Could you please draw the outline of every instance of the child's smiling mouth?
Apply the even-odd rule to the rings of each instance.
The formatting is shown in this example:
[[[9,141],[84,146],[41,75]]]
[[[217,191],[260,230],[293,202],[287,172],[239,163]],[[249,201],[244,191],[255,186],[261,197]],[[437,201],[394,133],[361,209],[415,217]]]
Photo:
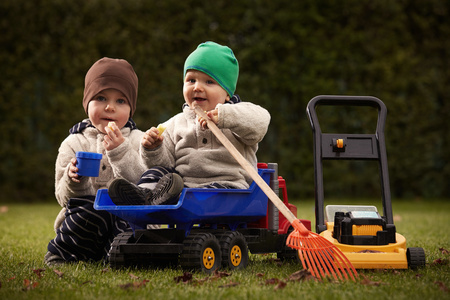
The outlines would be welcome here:
[[[194,97],[193,100],[199,102],[208,100],[206,98],[196,97]]]

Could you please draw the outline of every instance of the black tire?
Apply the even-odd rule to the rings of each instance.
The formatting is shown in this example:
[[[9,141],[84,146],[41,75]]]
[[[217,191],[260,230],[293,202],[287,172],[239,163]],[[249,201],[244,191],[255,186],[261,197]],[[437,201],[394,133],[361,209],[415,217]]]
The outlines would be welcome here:
[[[108,258],[110,266],[113,269],[119,269],[125,267],[129,265],[125,258],[124,254],[120,252],[120,246],[126,244],[132,239],[134,239],[133,232],[123,232],[125,233],[121,233],[115,237],[111,245],[111,248],[109,252],[109,256]]]
[[[222,255],[222,265],[224,268],[228,268],[232,270],[241,269],[245,268],[248,264],[249,259],[248,248],[247,243],[244,236],[240,232],[234,231],[230,231],[221,235],[219,241],[221,249]]]
[[[297,263],[301,263],[300,257],[298,251],[298,250],[292,248],[286,245],[286,241],[289,234],[293,231],[293,227],[290,227],[281,247],[281,250],[277,252],[277,258],[281,260],[282,261],[289,261]]]
[[[425,266],[426,262],[424,249],[419,247],[410,247],[412,248],[407,248],[407,253],[406,251],[407,259],[407,260],[409,268],[414,270]]]
[[[183,242],[183,249],[179,261],[181,266],[186,269],[200,270],[205,273],[210,274],[212,273],[221,266],[221,252],[218,239],[213,235],[209,233],[191,233]]]
[[[112,269],[118,269],[132,266],[143,267],[148,267],[150,266],[159,268],[163,268],[169,266],[176,266],[178,262],[178,253],[154,253],[150,254],[146,253],[136,253],[130,252],[130,248],[126,253],[121,253],[121,246],[126,244],[139,248],[139,243],[136,244],[136,240],[132,232],[125,232],[116,236],[111,245],[108,260]]]

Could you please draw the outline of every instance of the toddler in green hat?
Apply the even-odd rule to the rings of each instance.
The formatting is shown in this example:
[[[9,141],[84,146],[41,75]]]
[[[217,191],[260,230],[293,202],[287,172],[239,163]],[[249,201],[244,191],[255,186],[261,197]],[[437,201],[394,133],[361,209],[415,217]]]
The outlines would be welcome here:
[[[121,179],[114,180],[109,187],[109,194],[113,202],[118,205],[134,205],[139,204],[152,205],[176,203],[183,187],[196,188],[228,188],[247,189],[252,181],[251,177],[247,174],[208,128],[205,121],[195,115],[194,106],[201,107],[239,151],[256,169],[258,144],[266,134],[270,121],[270,113],[260,106],[249,102],[242,102],[235,93],[239,71],[239,64],[232,50],[228,47],[212,42],[201,43],[186,59],[183,72],[184,83],[183,88],[184,103],[182,111],[164,123],[165,131],[161,134],[157,128],[152,127],[144,134],[140,151],[141,157],[149,168],[142,176],[137,184]]]

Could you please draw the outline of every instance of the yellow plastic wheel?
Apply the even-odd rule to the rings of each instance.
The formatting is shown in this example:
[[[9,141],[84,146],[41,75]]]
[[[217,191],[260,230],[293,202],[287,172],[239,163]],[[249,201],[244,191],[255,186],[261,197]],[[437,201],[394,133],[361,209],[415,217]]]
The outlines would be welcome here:
[[[213,249],[209,247],[208,247],[204,249],[202,257],[203,266],[208,270],[212,269],[215,263],[215,253]]]
[[[243,234],[237,231],[229,231],[222,234],[219,239],[221,248],[222,256],[222,265],[224,268],[228,268],[232,270],[245,268],[248,264],[249,258],[247,243]]]
[[[231,250],[230,255],[230,259],[233,266],[236,267],[240,265],[242,260],[242,254],[241,249],[238,245],[234,245]]]

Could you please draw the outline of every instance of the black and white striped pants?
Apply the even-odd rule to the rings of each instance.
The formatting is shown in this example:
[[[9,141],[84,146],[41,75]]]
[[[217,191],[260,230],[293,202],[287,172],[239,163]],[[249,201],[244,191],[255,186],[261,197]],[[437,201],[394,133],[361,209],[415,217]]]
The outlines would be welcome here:
[[[111,244],[115,236],[124,231],[131,230],[127,222],[113,215],[106,211],[98,211],[93,208],[95,198],[93,195],[80,198],[73,198],[69,200],[65,217],[65,219],[56,232],[56,237],[48,243],[48,251],[61,257],[68,262],[75,261],[98,261],[106,258],[109,252]]]

